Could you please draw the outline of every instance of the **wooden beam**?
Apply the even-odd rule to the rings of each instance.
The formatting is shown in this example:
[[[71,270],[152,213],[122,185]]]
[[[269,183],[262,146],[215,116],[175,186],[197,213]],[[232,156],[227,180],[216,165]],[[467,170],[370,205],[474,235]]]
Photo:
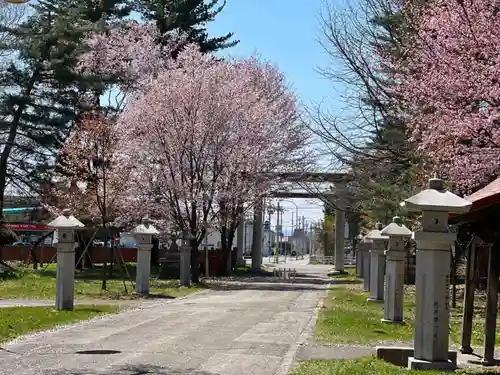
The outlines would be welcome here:
[[[482,362],[483,365],[495,365],[496,363],[494,355],[496,332],[497,309],[499,288],[498,267],[499,249],[497,240],[491,247],[489,252],[488,271],[487,292],[486,317],[484,331],[484,354]]]
[[[472,354],[473,350],[471,346],[471,342],[473,325],[474,299],[476,266],[477,251],[478,241],[476,236],[467,247],[467,259],[465,283],[464,305],[463,310],[461,345],[460,352],[464,354]]]

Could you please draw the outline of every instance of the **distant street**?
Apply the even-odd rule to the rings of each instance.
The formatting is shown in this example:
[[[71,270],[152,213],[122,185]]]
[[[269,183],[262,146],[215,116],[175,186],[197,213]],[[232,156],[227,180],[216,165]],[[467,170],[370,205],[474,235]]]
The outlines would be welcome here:
[[[160,301],[149,306],[51,332],[31,336],[17,343],[3,346],[16,354],[0,351],[3,374],[16,375],[123,375],[149,374],[166,375],[183,374],[212,375],[286,375],[297,351],[300,342],[304,342],[313,327],[315,313],[321,297],[325,295],[328,282],[325,275],[330,266],[308,266],[305,260],[287,262],[287,266],[316,276],[299,280],[295,284],[274,282],[272,278],[226,282],[217,288],[186,299],[169,302]],[[78,354],[78,352],[95,350],[117,351],[88,354]]]

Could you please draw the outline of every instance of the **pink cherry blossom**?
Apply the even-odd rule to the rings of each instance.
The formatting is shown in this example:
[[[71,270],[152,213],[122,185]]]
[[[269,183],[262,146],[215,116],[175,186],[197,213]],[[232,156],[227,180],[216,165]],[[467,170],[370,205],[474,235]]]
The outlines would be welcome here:
[[[87,51],[81,54],[77,68],[81,73],[96,74],[107,77],[113,76],[121,78],[122,88],[126,91],[130,90],[130,85],[136,84],[141,78],[150,76],[159,70],[165,67],[172,51],[185,41],[185,36],[175,31],[170,32],[165,35],[160,35],[157,27],[152,23],[141,24],[131,21],[124,25],[113,28],[105,32],[92,32],[85,41]],[[170,41],[163,47],[157,42],[160,38]]]
[[[180,230],[191,233],[200,240],[208,227],[220,227],[220,218],[235,210],[238,204],[253,200],[269,188],[272,180],[259,177],[266,172],[301,168],[304,158],[304,149],[308,135],[301,120],[296,98],[287,87],[283,75],[273,66],[254,59],[238,61],[217,59],[210,54],[202,54],[196,46],[188,45],[175,60],[170,60],[167,67],[145,81],[133,92],[119,122],[124,149],[136,156],[136,172],[134,186],[142,196],[150,194],[149,209],[154,212],[163,212]]]
[[[54,214],[60,214],[63,209],[69,208],[78,216],[89,216],[93,219],[101,219],[104,224],[122,220],[122,216],[128,216],[129,204],[127,194],[127,182],[131,173],[131,166],[119,148],[116,121],[107,119],[97,113],[87,113],[73,130],[61,149],[57,166],[50,186],[46,193],[45,204]]]
[[[401,58],[393,63],[399,85],[398,90],[405,102],[404,109],[407,114],[412,137],[420,144],[420,148],[438,172],[452,181],[462,193],[467,193],[486,184],[500,174],[500,60],[498,52],[500,47],[500,20],[497,7],[485,0],[436,0],[426,4],[425,9],[414,7],[407,1],[404,9],[407,20],[413,27],[411,39]]]

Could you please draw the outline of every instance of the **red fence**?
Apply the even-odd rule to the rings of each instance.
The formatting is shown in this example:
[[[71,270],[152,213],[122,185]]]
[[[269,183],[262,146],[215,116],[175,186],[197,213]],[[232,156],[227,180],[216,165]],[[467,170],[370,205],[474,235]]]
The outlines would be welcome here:
[[[21,261],[27,263],[31,261],[31,248],[26,246],[25,247],[18,246],[14,247],[0,247],[0,260],[7,261]],[[111,249],[107,248],[96,247],[89,250],[90,257],[93,263],[100,264],[112,261],[110,260],[116,261],[112,252]],[[56,247],[44,247],[42,248],[36,248],[36,255],[38,262],[45,263],[56,262]],[[121,256],[126,263],[136,262],[137,258],[137,248],[118,248],[116,255],[120,258]],[[219,251],[209,251],[209,260],[212,267],[218,268],[222,262],[222,253]],[[205,252],[200,252],[200,262],[203,263],[205,258]]]

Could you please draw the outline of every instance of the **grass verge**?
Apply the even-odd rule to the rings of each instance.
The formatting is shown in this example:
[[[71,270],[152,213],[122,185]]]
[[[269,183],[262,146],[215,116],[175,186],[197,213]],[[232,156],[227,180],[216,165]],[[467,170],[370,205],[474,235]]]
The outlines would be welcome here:
[[[360,286],[350,286],[336,287],[331,290],[324,302],[324,307],[319,315],[315,331],[317,340],[326,343],[369,344],[391,341],[396,342],[409,342],[413,340],[415,314],[414,295],[414,286],[407,287],[405,295],[404,317],[406,324],[402,325],[382,323],[383,313],[383,304],[379,303],[367,302],[368,293],[362,291]],[[475,310],[476,314],[473,321],[473,330],[472,345],[477,346],[483,345],[484,325],[484,299],[477,296]],[[463,309],[462,299],[458,299],[457,308],[450,308],[450,343],[460,344],[462,313]],[[500,345],[500,336],[496,336],[496,345]]]
[[[51,307],[16,307],[0,308],[0,342],[5,342],[25,334],[52,328],[59,325],[67,324],[89,319],[98,316],[110,313],[117,313],[117,306],[104,305],[94,306],[77,306],[74,311],[58,311]]]
[[[340,375],[419,375],[423,374],[428,375],[433,375],[450,374],[450,372],[436,371],[425,371],[409,370],[406,368],[393,365],[377,359],[373,357],[365,357],[351,360],[316,360],[300,362],[298,366],[290,375],[332,375],[330,374]],[[484,375],[491,374],[499,374],[500,370],[488,369],[485,368],[481,369],[461,369],[457,370],[452,374],[480,374]]]
[[[344,271],[346,272],[343,274],[334,274],[334,271],[328,274],[329,278],[334,279],[332,280],[337,280],[339,284],[343,284],[342,283],[346,284],[359,283],[361,282],[359,278],[357,278],[356,273],[356,269],[352,267],[345,267]]]
[[[0,280],[0,299],[18,298],[29,299],[51,299],[55,298],[56,288],[56,279],[55,266],[51,265],[45,269],[39,270],[34,270],[26,268],[19,268],[14,276],[4,280]],[[102,267],[96,267],[92,269],[81,271],[75,271],[75,299],[79,300],[92,299],[127,299],[138,298],[134,295],[135,275],[131,272],[131,278],[121,276],[119,270],[115,270],[113,278],[106,280],[107,287],[105,291],[101,290]],[[179,280],[167,280],[151,279],[150,284],[150,289],[151,297],[166,298],[172,298],[181,297],[194,292],[199,291],[202,286],[182,287],[178,286]]]
[[[316,327],[316,338],[318,341],[335,343],[361,343],[366,344],[390,340],[398,341],[402,342],[411,340],[413,336],[412,324],[401,325],[389,324],[385,324],[381,322],[383,315],[383,304],[375,303],[366,301],[368,296],[365,292],[361,291],[357,288],[336,287],[329,292],[327,297],[324,302],[324,307],[319,315]]]

